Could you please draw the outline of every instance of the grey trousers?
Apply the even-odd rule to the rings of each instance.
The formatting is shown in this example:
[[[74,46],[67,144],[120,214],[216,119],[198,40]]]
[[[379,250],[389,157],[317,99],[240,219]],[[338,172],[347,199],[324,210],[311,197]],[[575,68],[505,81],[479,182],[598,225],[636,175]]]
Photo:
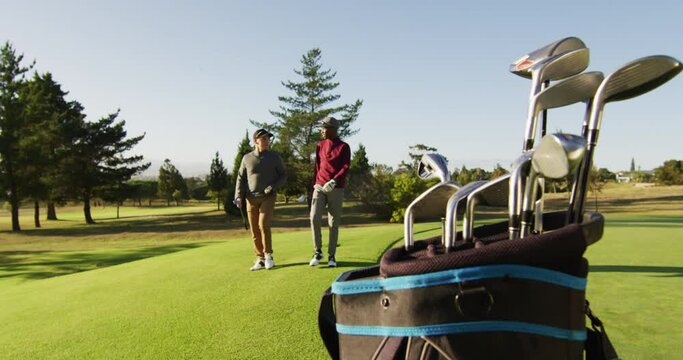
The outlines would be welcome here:
[[[339,228],[342,212],[342,205],[344,197],[344,188],[335,188],[330,193],[326,194],[318,190],[314,190],[312,197],[310,217],[312,236],[315,249],[322,249],[321,229],[323,212],[327,209],[328,217],[329,233],[328,256],[334,256],[335,254],[338,240]]]

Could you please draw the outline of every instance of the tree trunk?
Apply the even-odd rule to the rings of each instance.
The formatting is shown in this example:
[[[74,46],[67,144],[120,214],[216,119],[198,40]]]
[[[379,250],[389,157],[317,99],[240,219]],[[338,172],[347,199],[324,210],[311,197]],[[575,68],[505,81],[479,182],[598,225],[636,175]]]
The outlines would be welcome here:
[[[40,205],[39,201],[35,201],[34,204],[34,223],[36,228],[40,228],[41,227],[40,220]]]
[[[17,232],[21,230],[19,222],[19,211],[20,203],[17,192],[16,186],[13,180],[10,186],[10,191],[11,191],[10,195],[11,213],[12,231]]]
[[[119,219],[120,217],[120,202],[117,202],[116,215],[117,213],[116,218]]]
[[[90,196],[86,194],[83,195],[84,209],[84,213],[86,224],[93,224],[95,223],[91,215]]]
[[[47,204],[47,220],[57,220],[56,211],[55,205],[54,202],[49,201]]]
[[[221,198],[217,197],[217,209],[219,212],[220,208],[220,199]]]

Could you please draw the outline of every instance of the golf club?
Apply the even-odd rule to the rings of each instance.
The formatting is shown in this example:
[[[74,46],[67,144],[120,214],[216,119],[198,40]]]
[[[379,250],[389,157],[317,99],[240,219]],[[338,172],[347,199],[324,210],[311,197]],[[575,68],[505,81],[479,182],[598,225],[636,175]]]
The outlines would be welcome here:
[[[448,252],[454,245],[457,239],[457,222],[458,214],[462,212],[466,205],[466,200],[470,193],[474,191],[481,186],[488,182],[484,180],[476,181],[469,183],[461,188],[449,198],[446,208],[446,222],[444,227],[445,229],[444,235],[442,241],[445,247],[445,251]]]
[[[527,127],[525,135],[524,143],[527,144],[525,150],[529,150],[535,142],[535,136],[537,132],[537,119],[539,111],[554,108],[566,106],[579,102],[585,102],[591,99],[604,78],[603,73],[595,71],[578,74],[565,79],[547,88],[532,96],[529,106],[529,112],[527,120]]]
[[[523,150],[530,150],[533,146],[533,136],[529,135],[535,129],[534,124],[530,119],[535,110],[535,105],[533,101],[535,95],[541,91],[542,83],[546,81],[563,79],[581,72],[588,66],[589,58],[589,51],[586,47],[559,54],[535,64],[531,67],[532,81],[527,122],[526,124]]]
[[[438,177],[441,182],[445,182],[449,180],[449,176],[447,165],[448,161],[445,157],[439,154],[435,153],[428,153],[423,155],[419,163],[417,168],[418,176],[422,179],[428,179],[434,177]]]
[[[679,61],[671,57],[662,55],[656,55],[637,59],[626,64],[605,78],[593,97],[590,116],[587,125],[587,152],[575,182],[574,192],[572,193],[569,208],[569,219],[576,223],[582,222],[584,203],[587,190],[588,175],[590,171],[601,125],[603,110],[606,103],[629,99],[646,93],[665,83],[680,73],[683,67]]]
[[[463,239],[468,242],[473,242],[474,213],[476,205],[504,207],[508,205],[508,186],[510,174],[507,174],[491,180],[473,190],[467,197],[466,207],[463,228]]]
[[[538,176],[553,179],[560,179],[575,172],[585,155],[586,149],[586,139],[577,135],[557,133],[545,136],[540,142],[533,153],[531,161],[532,164],[525,188],[521,217],[521,237],[523,238],[529,235],[531,228],[531,221],[533,210],[534,201],[537,195],[535,183]]]
[[[533,96],[530,102],[527,124],[531,124],[526,133],[524,143],[528,145],[535,143],[536,128],[538,123],[537,118],[539,111],[554,108],[565,106],[582,101],[590,101],[596,90],[605,76],[600,72],[588,72],[571,76],[541,91],[537,94]],[[544,183],[543,178],[538,178],[538,180],[526,181],[524,196],[524,201],[530,201],[536,197],[527,198],[531,193],[531,186],[537,183],[540,188],[540,199],[536,200],[535,208],[536,217],[535,226],[535,231],[542,232],[542,220]],[[536,188],[532,190],[534,194],[539,193]],[[527,223],[532,219],[527,218]],[[527,217],[532,214],[526,214]]]
[[[531,67],[535,64],[548,58],[553,56],[573,50],[584,48],[586,47],[585,43],[580,39],[576,37],[567,37],[551,43],[545,46],[526,54],[510,65],[510,71],[515,74],[525,78],[532,78]],[[547,119],[547,110],[543,110],[541,118],[542,118],[542,136],[545,135]],[[541,84],[541,90],[549,85],[549,80],[548,79]]]
[[[530,171],[531,158],[533,154],[534,150],[527,150],[513,162],[509,180],[508,206],[509,218],[509,239],[516,239],[520,237],[521,231],[521,220],[522,202],[524,194],[525,183]]]
[[[445,216],[445,208],[448,200],[460,187],[454,181],[450,180],[447,167],[447,160],[442,155],[435,153],[423,154],[417,169],[418,176],[423,179],[428,179],[432,177],[438,177],[440,182],[431,187],[417,197],[406,209],[404,217],[404,233],[405,247],[408,251],[413,246],[414,240],[414,232],[413,227],[416,217],[441,217]]]

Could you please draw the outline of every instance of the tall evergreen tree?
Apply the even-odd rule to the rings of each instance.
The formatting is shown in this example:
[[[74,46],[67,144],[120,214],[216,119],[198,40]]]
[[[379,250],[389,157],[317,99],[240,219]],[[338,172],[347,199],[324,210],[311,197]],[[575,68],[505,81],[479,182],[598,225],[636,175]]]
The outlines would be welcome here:
[[[249,136],[248,131],[245,131],[245,137],[241,141],[238,146],[236,155],[233,162],[233,166],[231,176],[232,182],[236,178],[243,156],[250,152],[254,150],[253,146],[251,145],[251,141]]]
[[[165,159],[163,165],[159,168],[158,185],[158,195],[167,201],[167,205],[170,206],[170,202],[173,198],[173,195],[176,190],[174,178],[175,178],[178,171],[175,166],[171,163],[170,159]]]
[[[66,134],[83,120],[80,114],[80,105],[65,100],[66,92],[62,90],[60,84],[54,81],[50,72],[42,75],[35,73],[32,79],[26,82],[20,93],[20,98],[25,105],[25,116],[26,122],[21,133],[21,156],[25,181],[23,185],[25,195],[34,201],[34,220],[36,227],[40,227],[39,210],[40,202],[54,203],[59,197],[56,191],[50,191],[61,186],[56,183],[58,177],[60,155],[64,155],[65,151],[72,143]],[[53,219],[57,214],[52,213]]]
[[[69,183],[73,192],[82,200],[85,220],[88,225],[94,223],[91,213],[90,200],[100,192],[110,191],[112,187],[118,186],[149,167],[150,163],[140,163],[144,157],[137,155],[127,156],[128,152],[144,138],[144,134],[136,137],[126,138],[125,121],[117,121],[119,110],[94,122],[84,122],[81,131],[81,135],[74,147],[73,156],[68,157],[64,163],[70,171],[71,177]]]
[[[230,182],[228,171],[224,166],[222,159],[220,157],[217,151],[214,158],[212,161],[209,175],[205,178],[212,196],[217,201],[217,210],[220,210],[220,206],[221,200],[225,197],[228,186]]]
[[[363,187],[363,184],[367,184],[371,178],[371,170],[372,168],[367,157],[366,149],[363,144],[359,144],[358,149],[353,154],[350,162],[349,171],[349,181],[347,187],[351,195],[357,196],[361,195],[359,193]]]
[[[24,164],[21,164],[20,147],[19,142],[25,123],[24,106],[19,96],[20,90],[24,83],[24,74],[33,67],[33,63],[27,67],[22,66],[23,54],[18,54],[8,41],[0,49],[0,179],[7,194],[11,207],[11,215],[12,231],[20,231],[19,216],[19,208],[22,197],[19,192],[22,182],[20,170]]]
[[[634,172],[636,171],[636,167],[634,158],[632,158],[631,161],[630,168],[630,172]]]
[[[311,184],[313,169],[313,160],[316,143],[320,140],[319,127],[321,121],[325,116],[334,115],[340,122],[339,135],[343,138],[347,138],[359,131],[352,128],[353,123],[357,120],[363,102],[359,99],[350,104],[332,105],[342,96],[333,92],[340,84],[334,80],[337,74],[330,69],[323,69],[321,49],[313,48],[303,55],[300,61],[302,68],[293,72],[301,77],[301,81],[283,81],[282,85],[290,91],[293,95],[277,97],[281,104],[278,110],[269,111],[277,119],[272,123],[251,121],[254,125],[271,130],[277,136],[272,148],[282,156],[288,172],[288,180],[284,190],[286,194],[302,194]]]

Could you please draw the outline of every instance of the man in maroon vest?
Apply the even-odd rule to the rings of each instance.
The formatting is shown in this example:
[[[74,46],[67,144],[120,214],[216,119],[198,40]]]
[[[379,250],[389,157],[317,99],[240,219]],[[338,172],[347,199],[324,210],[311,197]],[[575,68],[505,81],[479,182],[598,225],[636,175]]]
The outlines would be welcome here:
[[[323,213],[327,207],[329,231],[328,256],[328,266],[333,267],[337,266],[335,256],[338,238],[339,224],[341,219],[345,180],[349,167],[351,154],[349,145],[341,140],[338,135],[339,121],[333,117],[328,116],[322,120],[322,128],[321,132],[323,140],[317,143],[314,176],[314,187],[311,204],[310,218],[313,241],[315,252],[309,266],[316,266],[323,258],[321,232],[321,227]]]

